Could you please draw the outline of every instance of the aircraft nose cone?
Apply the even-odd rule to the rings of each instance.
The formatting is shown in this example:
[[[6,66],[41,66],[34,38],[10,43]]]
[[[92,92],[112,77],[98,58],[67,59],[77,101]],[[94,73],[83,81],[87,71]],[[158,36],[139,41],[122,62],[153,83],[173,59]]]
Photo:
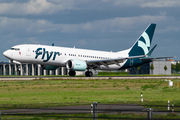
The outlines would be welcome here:
[[[9,54],[8,55],[9,51],[7,49],[4,53],[3,51],[3,55],[8,58]]]
[[[6,57],[7,51],[6,51],[2,53],[4,54],[3,55]]]

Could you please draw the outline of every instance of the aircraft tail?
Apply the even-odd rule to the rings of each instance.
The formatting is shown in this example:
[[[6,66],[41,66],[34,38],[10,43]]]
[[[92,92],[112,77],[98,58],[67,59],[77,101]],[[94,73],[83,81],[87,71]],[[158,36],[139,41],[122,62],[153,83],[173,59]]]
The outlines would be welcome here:
[[[145,30],[142,34],[137,40],[134,44],[130,49],[129,54],[128,52],[129,56],[147,55],[149,52],[150,46],[151,44],[155,29],[156,25],[156,24],[151,23]]]

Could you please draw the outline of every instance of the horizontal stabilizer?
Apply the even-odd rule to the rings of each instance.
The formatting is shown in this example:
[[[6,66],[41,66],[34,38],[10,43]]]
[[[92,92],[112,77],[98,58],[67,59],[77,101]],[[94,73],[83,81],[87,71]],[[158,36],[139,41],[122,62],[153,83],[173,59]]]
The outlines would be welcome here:
[[[160,59],[164,59],[175,58],[173,57],[149,57],[145,58],[139,58],[144,61],[147,60],[153,60]]]
[[[162,59],[166,59],[173,58],[175,57],[152,57],[151,55],[155,48],[156,48],[157,44],[147,53],[147,55],[148,57],[143,58],[139,58],[144,61],[149,60]]]
[[[158,57],[154,59],[166,59],[171,58],[175,58],[175,56],[171,56],[173,57]]]

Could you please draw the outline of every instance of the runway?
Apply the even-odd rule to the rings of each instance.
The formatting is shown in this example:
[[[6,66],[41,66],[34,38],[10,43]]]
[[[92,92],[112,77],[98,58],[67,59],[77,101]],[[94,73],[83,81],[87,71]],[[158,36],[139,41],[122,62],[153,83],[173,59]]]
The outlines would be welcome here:
[[[75,77],[54,77],[40,76],[34,77],[36,76],[32,77],[34,76],[30,77],[23,77],[19,76],[21,77],[0,77],[0,81],[11,80],[33,80],[48,79],[59,79],[63,80],[64,78],[64,80],[73,79],[81,79],[92,80],[90,79],[100,80],[115,79],[132,79],[130,80],[135,79],[180,79],[180,76],[100,76],[96,77],[98,76],[90,77],[77,77],[79,76]]]
[[[90,105],[80,105],[76,106],[64,106],[54,107],[36,108],[26,108],[22,109],[22,108],[17,109],[1,110],[2,113],[7,115],[16,114],[41,114],[45,113],[49,114],[53,113],[58,114],[70,114],[87,113],[91,113],[93,112]],[[120,112],[120,114],[133,113],[143,113],[147,114],[147,108],[143,106],[135,104],[98,104],[96,110],[97,113],[101,113],[116,114],[118,112]],[[172,112],[170,111],[159,111],[154,109],[153,112],[153,114],[167,114]]]
[[[40,113],[38,114],[43,113],[71,113],[75,114],[80,113],[91,113],[91,106],[89,105],[80,105],[76,106],[66,106],[52,107],[42,108],[26,109],[15,109],[7,110],[3,110],[0,112],[7,113],[19,113],[17,114],[24,113]],[[100,109],[97,111],[102,113],[105,112],[112,113],[116,113],[118,111],[126,111],[131,112],[129,111],[134,112],[132,111],[137,112],[142,111],[146,109],[145,107],[139,105],[127,104],[108,104],[110,105],[104,104],[99,104],[98,106],[97,104],[97,109]]]

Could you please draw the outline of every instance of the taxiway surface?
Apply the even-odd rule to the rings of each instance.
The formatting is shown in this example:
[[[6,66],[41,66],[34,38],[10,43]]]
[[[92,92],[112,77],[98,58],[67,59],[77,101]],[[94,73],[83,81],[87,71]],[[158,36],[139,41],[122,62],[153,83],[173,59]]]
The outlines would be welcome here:
[[[62,79],[60,80],[65,79],[65,80],[70,79],[88,79],[86,80],[91,79],[101,80],[106,79],[132,79],[130,80],[135,79],[180,79],[180,76],[130,76],[132,77],[126,76],[108,76],[104,77],[100,76],[96,77],[98,76],[90,77],[54,77],[40,76],[40,77],[38,76],[36,77],[0,77],[0,81],[7,80],[32,80],[47,79]]]

